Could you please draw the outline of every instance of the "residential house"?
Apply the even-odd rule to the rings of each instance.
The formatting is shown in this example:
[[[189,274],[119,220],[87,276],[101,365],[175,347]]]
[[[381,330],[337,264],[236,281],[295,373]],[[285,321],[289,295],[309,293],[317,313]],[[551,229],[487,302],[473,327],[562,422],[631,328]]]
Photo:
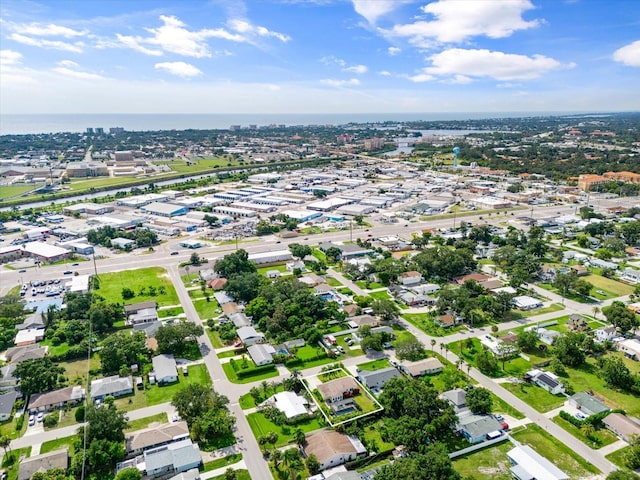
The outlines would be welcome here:
[[[29,402],[27,410],[32,413],[49,411],[58,408],[62,408],[66,406],[72,406],[84,400],[85,396],[85,390],[80,386],[71,386],[49,392],[36,394],[30,396]]]
[[[153,375],[158,384],[166,384],[173,383],[178,381],[178,375],[176,362],[174,356],[169,354],[162,354],[152,357],[153,371]]]
[[[518,480],[530,480],[534,479],[541,480],[568,480],[569,476],[544,457],[527,445],[519,445],[507,452],[507,455],[512,464],[511,471],[513,477]]]
[[[600,400],[587,392],[578,392],[568,399],[567,404],[581,411],[586,416],[602,413],[610,410],[610,408]]]
[[[282,391],[284,392],[279,392],[272,396],[269,402],[286,416],[287,420],[291,420],[303,416],[308,416],[308,400],[302,396],[290,391]]]
[[[0,422],[4,422],[10,419],[13,409],[16,400],[18,395],[17,391],[11,390],[3,394],[0,394]]]
[[[226,286],[227,280],[226,278],[215,278],[208,281],[207,285],[215,291],[217,291],[221,290]]]
[[[424,280],[421,273],[417,271],[409,271],[403,273],[398,276],[398,280],[403,286],[408,287],[420,284]]]
[[[151,308],[157,308],[157,304],[155,300],[149,300],[151,301],[140,302],[127,305],[124,305],[124,311],[126,316],[128,317],[137,313],[138,311]]]
[[[249,346],[264,342],[264,336],[261,332],[257,332],[254,327],[250,326],[246,326],[237,329],[237,334],[239,338],[243,345]]]
[[[622,352],[625,356],[634,360],[640,360],[640,341],[634,338],[630,339],[626,339],[616,343],[618,350]]]
[[[595,338],[595,341],[601,343],[606,341],[610,341],[618,336],[617,331],[615,326],[612,325],[604,327],[601,327],[595,330],[594,334]]]
[[[350,328],[358,328],[363,326],[368,325],[372,327],[378,326],[380,322],[378,318],[372,315],[366,314],[358,315],[349,318],[348,324]]]
[[[572,265],[570,268],[571,271],[575,273],[579,276],[585,276],[589,274],[587,268],[582,265],[578,264],[576,265]]]
[[[455,278],[454,281],[456,284],[461,285],[465,283],[466,281],[470,280],[474,280],[480,283],[484,281],[489,280],[491,277],[487,275],[479,273],[471,273],[473,274],[469,274],[458,277]]]
[[[425,284],[413,286],[412,285],[411,290],[418,294],[426,295],[430,295],[437,292],[441,289],[440,285],[432,283]]]
[[[464,318],[451,311],[447,311],[444,315],[440,315],[436,316],[435,320],[435,324],[444,328],[449,328],[461,324]]]
[[[228,318],[232,314],[241,312],[241,309],[239,305],[235,302],[226,302],[228,303],[221,304],[221,309],[223,314]]]
[[[104,397],[109,396],[117,397],[133,393],[133,384],[131,376],[123,377],[116,375],[97,379],[91,381],[90,396],[92,400],[104,399]]]
[[[224,304],[229,303],[234,301],[234,298],[224,291],[218,291],[213,294],[215,300],[217,301],[219,305],[223,306]]]
[[[141,324],[152,323],[158,321],[159,319],[157,311],[155,307],[150,307],[148,308],[140,309],[133,313],[128,316],[127,321],[128,325],[136,325]]]
[[[571,314],[571,315],[565,326],[566,326],[569,331],[577,332],[581,332],[589,330],[588,322],[581,316],[577,314]]]
[[[350,376],[347,376],[339,378],[320,384],[317,388],[321,395],[322,399],[328,403],[339,402],[347,398],[353,397],[359,393],[360,387],[354,378]]]
[[[480,415],[471,414],[458,417],[457,431],[465,437],[472,444],[478,443],[486,440],[488,434],[495,432],[501,432],[504,430],[502,424],[491,415]]]
[[[538,327],[537,332],[539,338],[542,342],[550,346],[554,345],[557,338],[561,336],[560,332],[553,330],[549,330],[543,327]]]
[[[304,449],[306,456],[314,455],[317,459],[320,465],[320,469],[323,470],[340,465],[353,460],[366,454],[366,449],[357,437],[344,435],[333,430],[322,429],[307,436]]]
[[[33,344],[28,345],[17,347],[12,347],[6,350],[4,357],[6,361],[12,364],[17,364],[25,360],[44,358],[48,348]]]
[[[426,295],[410,292],[408,291],[403,293],[399,297],[399,299],[408,306],[423,306],[428,304],[435,303],[435,299],[432,298]]]
[[[255,344],[248,347],[247,351],[256,366],[261,366],[273,363],[273,356],[276,352],[275,348],[269,344]]]
[[[201,465],[202,461],[199,446],[193,443],[190,439],[186,438],[169,444],[144,451],[143,455],[145,470],[143,473],[148,476],[163,476],[169,474],[175,474],[197,468]]]
[[[350,304],[342,306],[342,310],[347,316],[348,317],[352,317],[357,315],[360,307],[356,304]]]
[[[539,270],[538,273],[538,277],[541,281],[546,282],[552,282],[555,278],[557,273],[555,268],[550,266],[544,265],[542,265]]]
[[[617,270],[618,268],[618,264],[614,262],[607,261],[600,259],[592,257],[591,257],[588,262],[592,267],[604,269]]]
[[[359,381],[370,389],[382,389],[386,383],[393,378],[401,377],[402,376],[398,370],[394,367],[388,367],[377,370],[371,371],[364,370],[359,372],[358,377]]]
[[[199,480],[201,479],[199,470],[196,468],[194,468],[178,474],[166,480]]]
[[[28,328],[23,330],[18,330],[14,342],[15,346],[24,346],[34,344],[43,340],[45,332],[45,328]]]
[[[416,361],[404,361],[400,364],[399,368],[407,374],[415,378],[420,376],[436,374],[442,371],[444,367],[440,360],[434,357],[428,358]]]
[[[15,328],[19,330],[34,329],[44,329],[45,325],[41,318],[41,314],[35,313],[30,316],[26,318],[23,322],[15,325]]]
[[[186,421],[180,421],[136,431],[126,435],[125,442],[126,452],[128,456],[141,454],[145,450],[166,445],[173,442],[189,438],[189,430]]]
[[[46,472],[46,471],[58,468],[67,471],[69,462],[68,448],[57,450],[23,459],[19,463],[17,480],[30,480],[36,472]]]
[[[522,296],[513,297],[512,301],[513,305],[517,308],[524,311],[532,310],[537,308],[541,308],[544,304],[539,300],[529,296],[524,295]]]
[[[621,413],[612,413],[603,418],[603,423],[607,429],[611,431],[623,440],[629,443],[636,437],[640,438],[640,419],[633,417],[628,417]]]
[[[565,389],[564,385],[560,382],[558,377],[554,374],[550,372],[545,372],[538,369],[527,372],[524,379],[527,379],[532,383],[539,386],[552,394],[559,394],[564,393]]]
[[[446,391],[441,394],[440,397],[445,400],[453,406],[454,410],[457,414],[461,412],[468,412],[468,408],[466,404],[466,391],[460,388],[456,388],[451,390]]]
[[[227,315],[227,318],[233,323],[236,328],[240,328],[250,326],[251,322],[247,316],[242,312],[238,311]],[[230,305],[229,303],[225,305]]]
[[[636,283],[640,283],[640,270],[637,270],[630,267],[627,267],[622,273],[620,277],[621,280],[631,283],[636,284]]]

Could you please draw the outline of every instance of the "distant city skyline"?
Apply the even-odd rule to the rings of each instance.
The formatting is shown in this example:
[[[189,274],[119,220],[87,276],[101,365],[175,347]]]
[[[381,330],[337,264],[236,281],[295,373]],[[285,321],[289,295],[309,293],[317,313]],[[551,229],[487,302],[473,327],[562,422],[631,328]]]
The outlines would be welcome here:
[[[390,113],[542,111],[640,111],[640,2],[633,0],[608,1],[588,0],[368,0],[152,1],[52,1],[3,0],[0,10],[0,114],[69,113],[218,113]]]

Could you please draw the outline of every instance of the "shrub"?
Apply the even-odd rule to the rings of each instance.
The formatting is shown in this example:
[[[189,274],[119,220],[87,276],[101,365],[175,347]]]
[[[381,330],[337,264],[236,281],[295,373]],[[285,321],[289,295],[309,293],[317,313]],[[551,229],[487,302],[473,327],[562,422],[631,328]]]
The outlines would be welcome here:
[[[55,427],[58,423],[59,418],[59,414],[57,413],[51,413],[53,414],[46,415],[44,418],[43,423],[45,427],[50,428]]]
[[[75,421],[79,423],[84,422],[85,418],[85,405],[80,405],[75,412]]]

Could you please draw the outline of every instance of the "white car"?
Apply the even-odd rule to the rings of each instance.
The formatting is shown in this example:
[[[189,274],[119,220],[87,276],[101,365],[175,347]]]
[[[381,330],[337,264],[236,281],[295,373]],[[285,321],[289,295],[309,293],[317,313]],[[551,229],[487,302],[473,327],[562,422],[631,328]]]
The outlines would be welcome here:
[[[28,424],[29,426],[33,426],[35,423],[35,414],[34,416],[33,414],[29,416]]]
[[[42,422],[44,417],[44,413],[43,412],[39,412],[41,413],[38,413],[37,418],[37,422]]]

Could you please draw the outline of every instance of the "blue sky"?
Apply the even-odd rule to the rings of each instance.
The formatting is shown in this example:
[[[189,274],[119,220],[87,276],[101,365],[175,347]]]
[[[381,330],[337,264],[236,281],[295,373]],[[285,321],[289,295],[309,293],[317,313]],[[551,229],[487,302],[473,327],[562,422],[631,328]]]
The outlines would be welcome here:
[[[132,1],[128,0],[38,1],[3,0],[0,9],[0,113],[367,113],[617,111],[640,110],[640,2],[636,0],[292,0]]]

